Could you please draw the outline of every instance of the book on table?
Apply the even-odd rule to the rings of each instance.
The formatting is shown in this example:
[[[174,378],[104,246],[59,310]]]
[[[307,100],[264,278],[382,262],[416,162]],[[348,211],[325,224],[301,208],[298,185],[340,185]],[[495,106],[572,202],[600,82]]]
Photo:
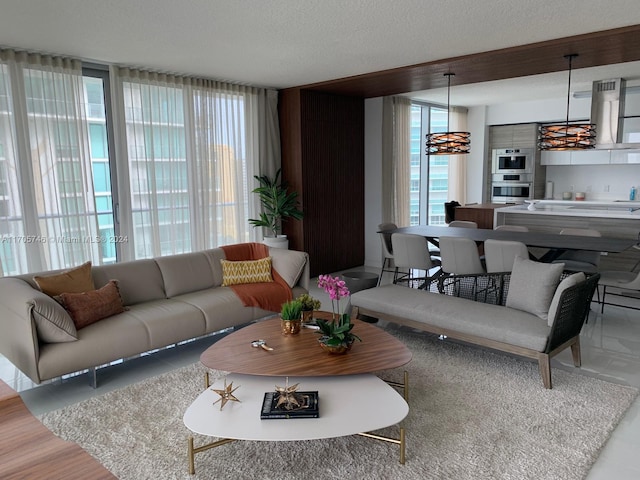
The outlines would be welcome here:
[[[260,418],[263,419],[281,419],[304,418],[319,418],[319,400],[317,391],[296,392],[295,396],[298,405],[287,405],[283,403],[278,405],[281,393],[274,391],[265,393]]]

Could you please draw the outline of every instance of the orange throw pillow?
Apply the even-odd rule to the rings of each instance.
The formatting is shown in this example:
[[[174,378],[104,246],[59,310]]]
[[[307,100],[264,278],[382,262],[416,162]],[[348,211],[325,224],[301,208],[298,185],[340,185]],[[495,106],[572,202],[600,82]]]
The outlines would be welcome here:
[[[111,280],[103,287],[99,289],[80,293],[63,293],[59,295],[60,301],[72,318],[75,325],[78,330],[100,320],[125,311],[119,291],[117,281]]]

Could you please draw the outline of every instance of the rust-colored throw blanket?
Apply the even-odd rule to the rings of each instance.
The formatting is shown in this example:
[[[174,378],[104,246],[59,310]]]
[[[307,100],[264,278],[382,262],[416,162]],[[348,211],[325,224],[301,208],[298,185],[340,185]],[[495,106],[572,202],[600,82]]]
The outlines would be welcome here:
[[[275,312],[280,312],[282,304],[293,299],[292,291],[284,279],[280,276],[276,270],[272,268],[273,282],[257,283],[234,285],[230,286],[245,306],[255,306],[267,310]],[[269,248],[263,244],[252,242],[230,245],[221,247],[225,254],[226,260],[233,261],[258,260],[269,256]]]

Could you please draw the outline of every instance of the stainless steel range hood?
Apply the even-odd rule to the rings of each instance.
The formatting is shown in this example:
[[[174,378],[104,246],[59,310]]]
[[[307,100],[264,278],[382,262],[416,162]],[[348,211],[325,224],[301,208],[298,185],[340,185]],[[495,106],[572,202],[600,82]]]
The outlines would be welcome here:
[[[624,114],[624,92],[625,82],[622,78],[596,81],[592,85],[591,123],[596,125],[596,145],[609,144],[621,144],[619,136],[622,131],[622,122]]]
[[[628,149],[640,147],[639,143],[623,143],[622,138],[624,115],[625,90],[626,84],[625,80],[621,78],[601,80],[593,82],[591,104],[591,115],[590,122],[596,125],[596,148],[601,149]]]

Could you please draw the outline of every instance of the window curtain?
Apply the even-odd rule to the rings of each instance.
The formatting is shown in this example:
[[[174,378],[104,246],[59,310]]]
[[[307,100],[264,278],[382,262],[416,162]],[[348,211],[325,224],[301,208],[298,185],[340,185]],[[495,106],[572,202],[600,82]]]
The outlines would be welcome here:
[[[97,219],[94,198],[81,62],[76,60],[4,49],[0,51],[0,261],[5,275],[71,267],[88,260],[100,262]]]
[[[410,122],[411,102],[409,98],[392,96],[383,98],[382,145],[382,223],[394,223],[400,227],[409,226],[410,220]]]
[[[448,201],[457,200],[461,205],[466,205],[467,179],[466,168],[468,160],[468,154],[463,155],[449,155],[448,178]],[[450,131],[467,131],[467,115],[468,109],[463,107],[451,107],[449,115],[449,125]]]
[[[279,133],[277,129],[277,92],[209,80],[116,67],[112,67],[111,72],[117,147],[116,158],[119,189],[121,193],[119,201],[120,234],[129,238],[122,252],[123,259],[144,258],[186,252],[257,239],[257,235],[248,223],[258,207],[251,193],[253,176],[263,172],[275,171],[280,163]]]

